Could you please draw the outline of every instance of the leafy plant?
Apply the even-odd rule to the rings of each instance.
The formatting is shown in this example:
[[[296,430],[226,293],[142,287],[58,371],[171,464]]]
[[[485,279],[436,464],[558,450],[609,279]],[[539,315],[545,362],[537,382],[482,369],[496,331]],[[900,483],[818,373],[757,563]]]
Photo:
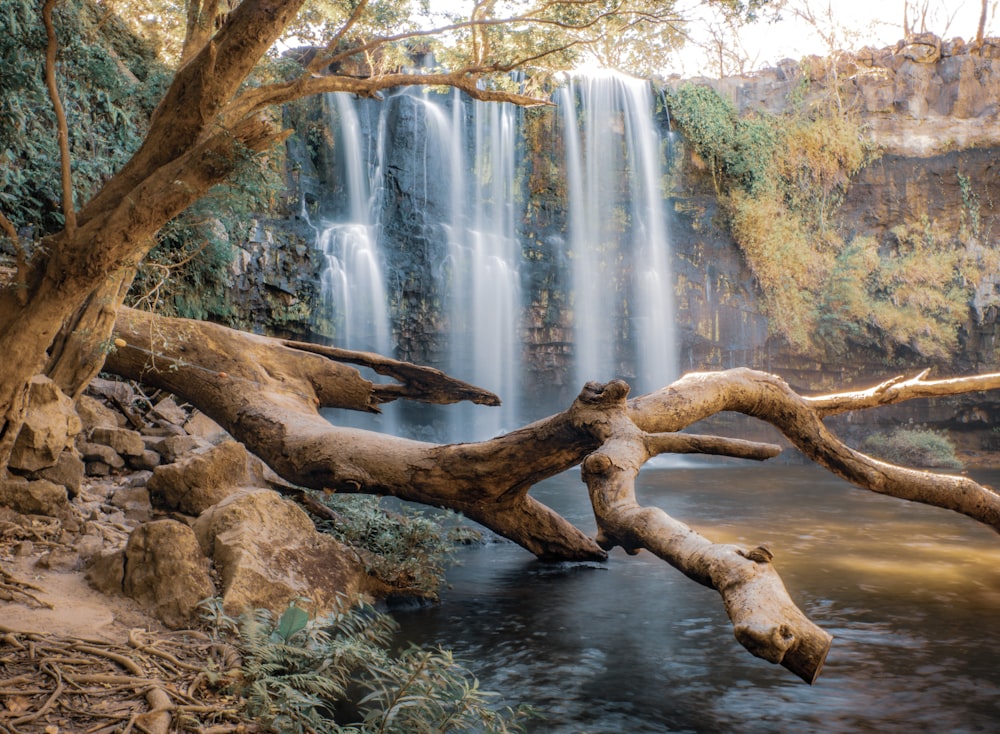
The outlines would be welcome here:
[[[900,428],[889,433],[879,432],[869,435],[861,444],[861,450],[890,462],[903,465],[936,468],[961,468],[962,465],[955,453],[955,446],[945,433],[928,429],[908,429]]]
[[[368,571],[401,592],[436,598],[443,578],[446,563],[453,552],[456,542],[467,542],[475,531],[455,526],[448,530],[439,518],[433,518],[425,512],[403,504],[393,511],[383,507],[379,498],[366,495],[342,495],[334,494],[323,498],[324,502],[340,516],[340,522],[322,524],[320,528],[347,544],[361,549]]]
[[[305,608],[309,600],[294,601],[276,621],[268,610],[257,610],[234,619],[223,612],[220,600],[208,600],[203,604],[213,635],[236,646],[243,660],[239,670],[227,670],[225,676],[209,670],[208,679],[229,686],[244,699],[247,714],[271,732],[318,732],[322,734],[380,734],[420,732],[517,732],[524,712],[507,709],[498,712],[488,705],[497,696],[480,690],[476,679],[447,652],[410,647],[395,658],[387,651],[395,622],[365,603],[352,603],[346,596],[337,612],[311,620]]]

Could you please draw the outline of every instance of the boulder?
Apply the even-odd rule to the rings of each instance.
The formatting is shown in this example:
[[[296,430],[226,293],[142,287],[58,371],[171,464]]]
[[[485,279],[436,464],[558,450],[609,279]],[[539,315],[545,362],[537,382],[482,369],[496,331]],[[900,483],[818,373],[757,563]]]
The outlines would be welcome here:
[[[123,586],[124,593],[146,607],[167,626],[175,629],[191,625],[196,620],[198,604],[203,600],[215,595],[215,589],[209,574],[209,563],[202,554],[191,527],[175,520],[165,519],[142,524],[133,531],[125,548]]]
[[[103,549],[90,557],[85,577],[92,587],[106,594],[123,594],[124,564],[125,553],[123,548],[116,549]]]
[[[74,498],[79,494],[85,471],[85,465],[82,459],[71,449],[66,449],[60,455],[55,465],[41,470],[37,473],[39,477],[63,486],[67,489],[70,498]]]
[[[249,455],[243,445],[233,441],[228,441],[170,464],[158,466],[153,472],[148,485],[153,506],[196,516],[233,492],[235,488],[247,485],[251,479],[248,467]]]
[[[8,464],[10,468],[28,471],[36,471],[56,464],[64,449],[72,447],[74,438],[82,430],[82,425],[71,400],[47,377],[37,374],[31,381],[29,392],[29,406],[24,422],[16,439]]]
[[[65,487],[44,479],[30,480],[22,477],[13,476],[5,478],[0,477],[0,506],[6,506],[21,514],[35,514],[53,517],[63,515],[69,508],[68,494]]]
[[[306,597],[314,601],[318,614],[338,609],[338,594],[354,594],[374,590],[374,585],[354,552],[330,536],[316,531],[311,520],[301,508],[270,490],[254,488],[241,490],[208,510],[195,521],[193,528],[202,550],[214,563],[220,579],[224,608],[230,615],[257,608],[267,608],[278,614],[295,598]]]

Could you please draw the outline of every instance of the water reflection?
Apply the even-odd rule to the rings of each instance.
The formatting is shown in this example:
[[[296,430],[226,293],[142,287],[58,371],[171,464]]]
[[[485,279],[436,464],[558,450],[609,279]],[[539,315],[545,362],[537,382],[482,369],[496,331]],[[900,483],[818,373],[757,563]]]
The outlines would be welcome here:
[[[992,531],[952,513],[859,491],[816,468],[736,467],[644,471],[639,494],[642,502],[657,505],[716,540],[768,545],[794,600],[836,639],[818,685],[808,688],[785,670],[749,656],[735,641],[716,592],[695,585],[647,553],[631,558],[616,552],[608,564],[544,566],[508,542],[463,550],[440,606],[398,614],[406,639],[449,647],[473,668],[484,687],[534,707],[544,716],[530,728],[537,732],[608,734],[614,732],[967,732],[995,730],[1000,721],[1000,538]],[[539,487],[534,494],[590,533],[595,527],[578,473],[570,472]],[[1000,474],[976,476],[996,487]]]

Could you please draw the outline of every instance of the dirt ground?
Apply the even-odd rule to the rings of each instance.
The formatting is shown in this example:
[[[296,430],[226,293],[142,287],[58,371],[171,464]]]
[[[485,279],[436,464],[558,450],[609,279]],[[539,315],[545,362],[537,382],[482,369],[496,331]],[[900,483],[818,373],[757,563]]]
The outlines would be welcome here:
[[[239,700],[211,683],[212,673],[238,666],[236,650],[201,630],[170,631],[125,596],[100,593],[88,584],[78,552],[80,534],[66,528],[95,529],[93,516],[84,523],[65,518],[17,515],[0,507],[0,734],[24,732],[99,734],[114,732],[156,732],[195,731],[217,734],[258,730],[239,715]],[[121,525],[103,527],[110,542],[125,535]]]

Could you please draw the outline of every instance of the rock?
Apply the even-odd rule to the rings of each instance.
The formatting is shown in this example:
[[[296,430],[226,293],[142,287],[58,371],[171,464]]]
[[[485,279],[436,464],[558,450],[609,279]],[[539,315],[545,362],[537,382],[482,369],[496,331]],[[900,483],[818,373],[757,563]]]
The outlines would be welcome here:
[[[37,374],[31,381],[29,392],[29,408],[23,425],[16,439],[8,464],[10,468],[31,471],[35,471],[55,465],[64,449],[72,447],[74,438],[82,429],[82,425],[70,399],[47,377]]]
[[[229,434],[220,425],[203,413],[199,411],[194,411],[183,427],[188,434],[201,437],[213,443],[217,443],[229,438]]]
[[[103,535],[99,533],[82,535],[73,543],[73,548],[83,563],[86,564],[101,553],[105,547],[105,541]]]
[[[154,406],[147,417],[153,417],[173,424],[177,426],[183,426],[188,418],[187,413],[179,407],[171,397],[165,397]]]
[[[370,590],[372,582],[352,551],[332,537],[316,531],[311,520],[301,508],[270,490],[256,488],[243,490],[230,496],[201,515],[194,523],[194,531],[204,553],[212,559],[220,576],[224,607],[230,615],[256,608],[267,608],[278,614],[295,598],[307,597],[314,602],[318,614],[337,609],[338,594],[353,594]]]
[[[110,504],[122,510],[126,519],[138,523],[149,521],[152,517],[153,512],[148,489],[144,487],[120,487],[114,491],[110,499]]]
[[[123,594],[124,562],[125,554],[123,549],[106,550],[106,549],[99,552],[90,559],[85,577],[94,588],[106,594]]]
[[[199,602],[216,594],[210,577],[208,560],[202,555],[199,545],[191,528],[180,522],[168,519],[145,523],[132,531],[125,549],[123,585],[124,593],[148,608],[169,627],[176,629],[190,625],[195,619]]]
[[[35,514],[53,517],[63,515],[69,508],[68,495],[65,487],[44,479],[30,480],[20,477],[13,476],[6,478],[0,477],[0,505],[8,507],[22,514]]]
[[[76,570],[80,566],[81,562],[79,554],[73,548],[56,547],[43,554],[35,563],[35,566],[39,568],[61,572],[67,572]]]
[[[38,472],[39,477],[64,486],[68,491],[70,498],[74,498],[79,494],[85,471],[85,463],[74,450],[66,449],[60,455],[54,466],[45,468]]]
[[[128,383],[124,382],[99,378],[94,378],[88,386],[88,390],[93,393],[114,402],[124,405],[131,405],[135,399],[134,391]]]
[[[161,457],[159,453],[153,450],[144,450],[142,454],[138,456],[128,456],[126,462],[131,469],[142,471],[150,471],[156,468],[161,462]]]
[[[88,395],[82,395],[77,400],[76,409],[82,423],[82,430],[88,433],[97,427],[110,428],[115,428],[119,427],[120,414],[107,406],[102,402]]]
[[[233,492],[235,488],[248,484],[251,478],[248,469],[249,454],[242,445],[234,441],[228,441],[170,464],[160,466],[155,469],[148,485],[153,505],[160,508],[179,511],[195,517]]]
[[[141,456],[145,450],[145,445],[140,434],[135,431],[123,428],[116,428],[97,427],[90,433],[90,442],[110,447],[117,453],[123,456]]]
[[[125,465],[125,461],[114,449],[107,445],[83,441],[78,444],[78,449],[83,459],[87,462],[101,462],[113,469],[122,469]]]
[[[164,438],[155,449],[160,453],[165,463],[172,463],[182,456],[193,452],[209,450],[213,444],[200,437],[183,434]]]
[[[113,468],[106,463],[101,461],[91,461],[86,463],[86,475],[90,477],[106,477],[110,475]]]

